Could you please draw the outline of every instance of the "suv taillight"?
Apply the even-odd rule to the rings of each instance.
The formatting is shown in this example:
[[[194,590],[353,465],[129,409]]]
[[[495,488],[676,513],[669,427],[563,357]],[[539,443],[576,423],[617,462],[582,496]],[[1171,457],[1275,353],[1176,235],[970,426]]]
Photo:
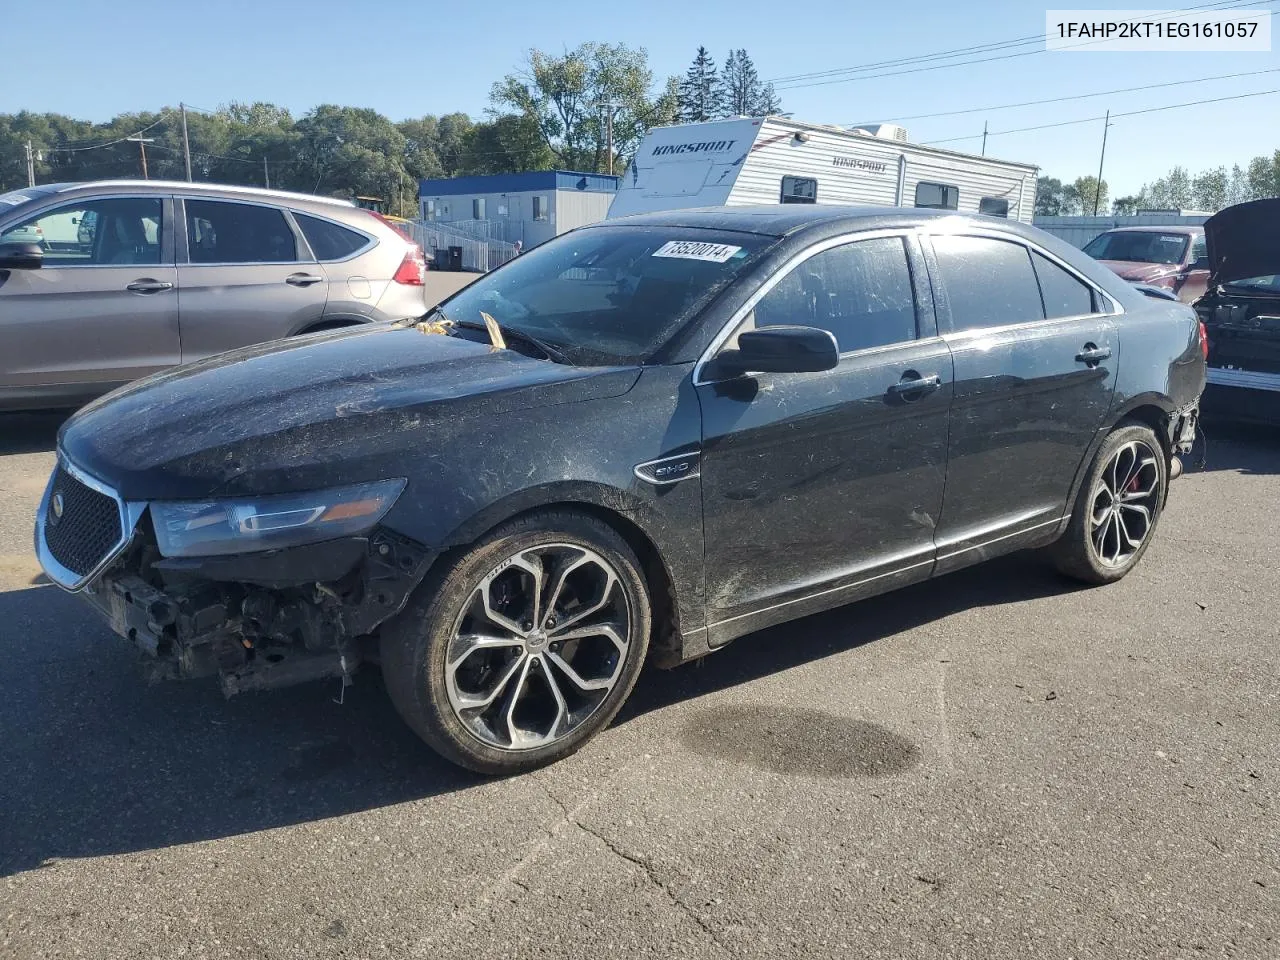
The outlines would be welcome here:
[[[1210,347],[1208,334],[1206,325],[1204,321],[1200,319],[1199,324],[1199,336],[1202,355],[1206,361],[1208,360]]]
[[[425,285],[426,263],[424,253],[419,245],[413,244],[409,249],[392,279],[396,284],[415,286],[421,286]]]

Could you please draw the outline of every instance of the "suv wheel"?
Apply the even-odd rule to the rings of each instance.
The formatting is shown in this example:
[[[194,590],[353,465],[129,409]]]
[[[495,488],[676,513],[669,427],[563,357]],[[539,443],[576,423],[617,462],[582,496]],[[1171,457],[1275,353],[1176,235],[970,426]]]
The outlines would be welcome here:
[[[520,518],[498,528],[454,558],[442,560],[442,567],[421,586],[407,609],[382,632],[381,655],[386,687],[400,715],[427,743],[451,761],[485,774],[514,774],[552,762],[577,750],[614,717],[633,687],[646,654],[650,625],[649,599],[636,556],[616,530],[592,516],[557,509]]]
[[[1154,431],[1144,424],[1129,423],[1118,428],[1105,439],[1080,490],[1068,528],[1051,550],[1056,566],[1064,574],[1094,585],[1118,581],[1138,563],[1152,540],[1164,504],[1169,462]]]

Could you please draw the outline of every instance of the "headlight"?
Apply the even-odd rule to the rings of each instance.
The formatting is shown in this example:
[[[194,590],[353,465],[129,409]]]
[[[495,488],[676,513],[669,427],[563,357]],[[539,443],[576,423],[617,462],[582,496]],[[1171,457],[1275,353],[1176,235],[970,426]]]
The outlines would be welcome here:
[[[152,502],[150,508],[159,550],[165,557],[187,557],[236,554],[293,546],[362,533],[373,527],[390,509],[406,484],[401,478],[311,492],[203,502]]]

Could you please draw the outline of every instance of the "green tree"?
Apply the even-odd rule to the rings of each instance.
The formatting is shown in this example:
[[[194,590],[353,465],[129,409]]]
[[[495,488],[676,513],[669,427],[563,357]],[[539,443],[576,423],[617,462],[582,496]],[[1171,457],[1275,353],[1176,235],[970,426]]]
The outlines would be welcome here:
[[[464,139],[461,172],[467,174],[492,174],[554,168],[556,158],[541,136],[537,126],[529,117],[522,115],[503,115],[491,121],[478,123],[471,127]]]
[[[1219,167],[1214,169],[1203,171],[1191,179],[1192,204],[1195,209],[1204,211],[1215,212],[1228,205],[1229,175],[1225,167]]]
[[[1067,189],[1059,179],[1050,177],[1042,177],[1038,179],[1034,207],[1034,216],[1061,216],[1070,214]]]
[[[772,84],[762,84],[757,71],[745,49],[731,50],[719,75],[723,92],[723,115],[760,117],[780,112],[781,104]]]
[[[1083,176],[1076,179],[1072,185],[1073,194],[1077,201],[1080,213],[1087,215],[1102,214],[1107,210],[1108,196],[1108,186],[1105,180],[1100,181],[1094,176]]]
[[[608,167],[605,111],[611,111],[615,162],[631,154],[651,125],[655,111],[662,98],[652,99],[649,92],[654,82],[645,50],[589,41],[559,57],[531,49],[525,68],[496,83],[490,92],[495,117],[514,114],[530,120],[560,167],[598,173]]]
[[[687,123],[702,122],[725,116],[725,93],[712,56],[705,47],[699,45],[694,59],[679,87],[679,117],[681,122]]]

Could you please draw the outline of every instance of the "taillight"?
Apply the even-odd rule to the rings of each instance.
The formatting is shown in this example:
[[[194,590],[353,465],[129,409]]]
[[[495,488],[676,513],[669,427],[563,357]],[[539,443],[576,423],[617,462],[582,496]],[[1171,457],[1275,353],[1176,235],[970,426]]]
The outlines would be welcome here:
[[[425,286],[426,263],[424,254],[421,248],[417,244],[410,246],[392,279],[396,284],[415,286]]]
[[[1206,361],[1208,360],[1210,347],[1208,334],[1206,325],[1204,321],[1200,319],[1199,324],[1199,336],[1202,355]]]

